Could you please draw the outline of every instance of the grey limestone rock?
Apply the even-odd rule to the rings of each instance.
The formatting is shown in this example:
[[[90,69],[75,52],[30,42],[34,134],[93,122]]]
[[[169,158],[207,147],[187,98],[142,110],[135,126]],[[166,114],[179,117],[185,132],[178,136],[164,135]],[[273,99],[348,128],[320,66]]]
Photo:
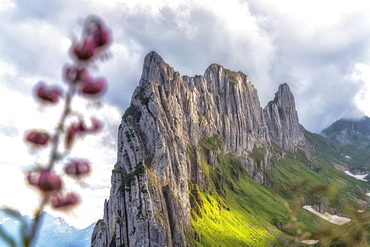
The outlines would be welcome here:
[[[272,140],[290,151],[304,139],[295,109],[293,97],[287,85],[281,86],[273,103],[263,110],[260,105],[257,92],[250,80],[245,74],[228,70],[217,64],[210,65],[203,76],[182,76],[171,67],[155,52],[150,52],[145,59],[141,79],[132,97],[130,107],[126,110],[119,128],[117,162],[112,172],[110,198],[105,203],[104,217],[96,226],[94,230],[92,246],[137,246],[180,247],[189,245],[187,233],[191,227],[189,193],[188,182],[196,184],[201,188],[207,188],[207,181],[199,165],[187,159],[186,151],[188,147],[197,145],[201,138],[216,136],[223,140],[225,152],[232,152],[246,168],[251,177],[261,184],[264,184],[264,175],[260,168],[256,172],[253,160],[248,156],[255,148],[269,147]],[[209,164],[215,163],[215,157],[210,153],[207,157]],[[268,151],[263,163],[268,167]]]
[[[278,92],[275,95],[274,100],[269,102],[264,111],[265,118],[267,123],[271,140],[278,145],[289,151],[295,151],[299,146],[304,147],[306,144],[306,140],[304,134],[304,128],[299,124],[298,115],[295,106],[294,97],[290,90],[289,86],[287,84],[283,84],[279,86]]]

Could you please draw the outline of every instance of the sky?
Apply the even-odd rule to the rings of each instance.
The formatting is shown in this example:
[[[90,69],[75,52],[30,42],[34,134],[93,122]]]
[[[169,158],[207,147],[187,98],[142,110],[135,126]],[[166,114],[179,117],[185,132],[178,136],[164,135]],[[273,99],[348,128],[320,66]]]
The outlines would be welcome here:
[[[109,83],[108,90],[100,102],[76,99],[75,110],[86,116],[98,116],[105,124],[104,131],[95,136],[87,137],[76,144],[70,156],[90,159],[94,170],[90,177],[83,181],[74,182],[71,178],[66,178],[66,187],[81,194],[82,204],[69,213],[49,211],[54,215],[63,217],[72,225],[83,228],[102,217],[104,201],[109,195],[111,171],[116,160],[116,137],[121,118],[130,101],[131,96],[140,79],[143,61],[146,54],[154,50],[169,64],[182,75],[202,75],[210,64],[217,63],[229,69],[247,74],[258,91],[262,108],[272,99],[280,84],[287,83],[294,95],[300,123],[309,131],[317,133],[340,118],[355,118],[370,114],[370,7],[366,0],[339,1],[325,0],[296,1],[292,0],[201,0],[58,0],[52,1],[0,0],[0,151],[0,205],[18,208],[24,214],[30,214],[37,206],[38,193],[25,187],[23,172],[36,163],[44,163],[48,154],[32,151],[23,141],[25,130],[39,128],[53,131],[62,106],[48,107],[38,105],[31,93],[38,81],[64,86],[61,76],[62,67],[71,61],[68,52],[72,39],[80,34],[82,21],[88,16],[94,14],[102,18],[114,34],[108,61],[98,63],[94,74],[105,77]]]

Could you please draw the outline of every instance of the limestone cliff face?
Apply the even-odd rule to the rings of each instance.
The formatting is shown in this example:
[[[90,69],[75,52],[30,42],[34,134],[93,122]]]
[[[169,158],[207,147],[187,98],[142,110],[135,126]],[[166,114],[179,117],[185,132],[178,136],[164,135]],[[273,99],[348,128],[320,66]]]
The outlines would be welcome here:
[[[298,145],[302,137],[292,96],[286,85],[279,88],[277,95],[277,102],[263,110],[260,105],[257,93],[249,78],[244,73],[231,71],[216,64],[211,64],[203,76],[183,77],[166,63],[157,53],[151,52],[146,56],[140,82],[133,95],[130,107],[126,110],[119,128],[117,162],[112,173],[110,198],[105,203],[104,218],[96,225],[93,235],[92,246],[189,246],[187,233],[191,227],[190,219],[189,182],[196,184],[203,189],[207,189],[207,181],[200,165],[187,159],[186,150],[191,146],[196,146],[201,138],[215,136],[224,142],[224,151],[233,153],[246,168],[250,176],[260,183],[264,183],[264,171],[269,165],[267,152],[264,160],[257,169],[250,155],[255,148],[269,147],[272,140],[290,150],[294,145]],[[208,164],[214,164],[215,157],[210,154],[207,158]],[[294,142],[289,139],[293,134],[295,138]],[[289,128],[285,132],[278,128]]]
[[[275,95],[274,100],[268,103],[264,110],[264,113],[268,127],[271,140],[280,146],[289,151],[294,151],[300,146],[302,147],[307,143],[304,134],[304,129],[299,123],[297,112],[295,106],[294,97],[290,90],[289,86],[287,84],[283,84],[279,86],[278,92]]]

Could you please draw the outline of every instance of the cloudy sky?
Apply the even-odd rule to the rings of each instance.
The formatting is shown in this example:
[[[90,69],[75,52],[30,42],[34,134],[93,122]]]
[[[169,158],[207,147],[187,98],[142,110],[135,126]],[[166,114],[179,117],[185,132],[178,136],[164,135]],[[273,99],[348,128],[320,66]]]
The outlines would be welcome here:
[[[23,142],[24,131],[31,128],[54,129],[61,106],[54,108],[38,106],[32,96],[32,89],[38,81],[63,84],[61,77],[61,68],[71,60],[67,53],[73,37],[80,34],[82,20],[90,14],[100,15],[113,32],[114,42],[111,48],[111,58],[106,62],[98,64],[99,69],[93,73],[105,76],[109,82],[109,89],[102,100],[103,107],[97,107],[97,102],[76,101],[76,109],[83,114],[99,116],[105,123],[105,131],[98,135],[86,138],[75,146],[72,157],[86,157],[93,163],[94,173],[86,181],[77,183],[69,181],[68,188],[81,192],[83,202],[79,208],[63,216],[73,225],[84,227],[102,217],[104,199],[109,195],[110,173],[116,158],[115,144],[118,125],[141,75],[143,59],[148,52],[155,50],[173,67],[183,75],[202,74],[211,63],[217,63],[235,71],[241,71],[248,75],[259,92],[262,108],[273,98],[278,86],[282,83],[288,83],[294,95],[301,124],[310,131],[318,133],[333,122],[343,117],[352,118],[370,114],[370,7],[366,0],[339,1],[325,0],[296,1],[292,0],[230,0],[226,1],[212,0],[62,0],[50,1],[0,0],[0,151],[0,205],[16,207],[26,214],[36,207],[38,195],[24,186],[22,172],[35,162],[41,163],[45,162],[44,154],[32,152]]]

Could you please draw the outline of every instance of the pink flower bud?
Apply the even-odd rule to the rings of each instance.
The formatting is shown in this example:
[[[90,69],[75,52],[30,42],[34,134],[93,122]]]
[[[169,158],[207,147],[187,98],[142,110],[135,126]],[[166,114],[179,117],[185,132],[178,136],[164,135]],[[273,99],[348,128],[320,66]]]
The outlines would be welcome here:
[[[64,196],[59,193],[55,194],[51,199],[51,204],[54,208],[58,208],[67,207],[75,205],[79,202],[79,198],[78,197],[75,193],[71,192]]]
[[[65,170],[64,168],[66,174],[74,176],[79,177],[86,175],[88,175],[91,171],[91,167],[88,161],[84,160],[73,160],[65,166]]]
[[[81,120],[79,120],[79,122],[72,123],[67,129],[66,135],[65,144],[68,150],[71,147],[75,139],[76,135],[77,135],[85,131],[86,129],[84,122]]]
[[[37,186],[41,190],[45,192],[50,191],[56,190],[60,190],[62,186],[62,181],[59,176],[49,170],[45,169],[47,170],[43,170],[36,172],[32,172],[27,175],[27,179],[30,185]]]
[[[94,39],[96,43],[96,46],[101,47],[110,43],[111,41],[111,34],[109,29],[100,25],[99,24],[93,34]]]
[[[30,143],[35,146],[43,146],[47,145],[50,138],[48,133],[44,132],[45,131],[35,130],[31,130],[33,131],[29,131],[27,135],[26,133],[26,140]]]
[[[106,88],[106,86],[107,84],[105,79],[101,77],[95,78],[96,79],[87,77],[82,83],[80,90],[81,93],[91,95],[96,95],[103,92]]]
[[[37,83],[35,90],[36,90],[36,94],[39,99],[45,101],[49,103],[57,103],[59,99],[62,95],[62,91],[59,87],[55,86],[47,86],[43,83],[39,83],[38,85]]]
[[[72,52],[75,57],[80,60],[88,60],[94,56],[95,51],[96,47],[96,43],[94,37],[90,36],[89,36],[85,38],[82,43],[76,43],[72,45]]]

